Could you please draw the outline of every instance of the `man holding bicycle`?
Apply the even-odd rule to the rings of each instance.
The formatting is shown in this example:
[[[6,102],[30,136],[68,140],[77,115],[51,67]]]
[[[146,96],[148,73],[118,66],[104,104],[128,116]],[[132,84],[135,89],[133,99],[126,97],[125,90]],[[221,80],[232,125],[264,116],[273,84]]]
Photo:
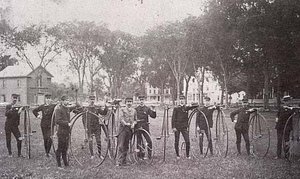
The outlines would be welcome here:
[[[230,113],[230,116],[232,120],[235,124],[235,128],[237,141],[236,142],[238,153],[239,154],[241,154],[241,136],[243,135],[246,145],[247,154],[250,155],[250,149],[249,130],[249,124],[250,114],[256,111],[255,109],[249,109],[248,104],[248,99],[243,99],[242,102],[242,108],[241,108]],[[235,116],[238,115],[237,119],[235,119]]]
[[[41,120],[40,126],[41,126],[42,133],[44,142],[45,153],[46,157],[50,157],[50,151],[52,143],[51,134],[51,121],[55,106],[56,106],[56,104],[52,104],[51,95],[52,94],[45,94],[45,104],[39,106],[32,111],[35,117],[36,117]],[[40,111],[42,114],[41,116],[39,113]]]
[[[11,144],[11,134],[13,134],[15,136],[17,143],[18,157],[23,157],[21,154],[22,140],[20,131],[18,127],[20,123],[20,114],[23,108],[24,107],[17,106],[17,103],[16,105],[19,96],[16,94],[12,94],[12,103],[6,106],[6,110],[5,114],[6,118],[5,126],[6,142],[9,155],[7,156],[12,157]]]
[[[208,127],[211,128],[213,127],[213,112],[218,108],[215,106],[210,106],[210,98],[206,96],[205,101],[206,101],[205,106],[201,107],[200,110],[204,113],[199,112],[197,113],[196,122],[197,130],[200,134],[200,154],[203,154],[203,146],[204,132],[207,137],[208,137]],[[208,146],[210,150],[211,155],[213,155],[213,149],[212,142],[212,138],[210,137]],[[207,123],[206,121],[207,119]]]
[[[64,95],[60,98],[60,104],[56,106],[54,110],[55,112],[55,117],[56,123],[58,126],[57,134],[58,138],[58,146],[56,152],[56,158],[58,167],[60,168],[62,167],[61,162],[61,157],[62,157],[65,167],[69,166],[68,160],[67,157],[67,152],[69,144],[69,139],[71,130],[70,127],[72,125],[70,122],[70,111],[71,111],[77,107],[77,103],[76,106],[68,106],[69,104],[68,97]]]
[[[101,128],[103,128],[99,121],[99,118],[92,114],[88,113],[82,117],[84,127],[86,130],[89,140],[89,148],[91,155],[91,159],[95,158],[94,157],[94,154],[92,146],[92,135],[95,135],[97,145],[98,153],[98,157],[101,157]],[[96,108],[95,103],[95,97],[94,95],[90,95],[89,98],[89,106],[88,106],[82,111],[86,110],[91,112],[97,115],[106,115],[107,113],[107,108],[105,107],[104,109],[100,108]]]
[[[152,118],[156,118],[156,112],[154,106],[151,106],[151,109],[144,104],[145,100],[145,96],[141,95],[140,97],[139,95],[140,104],[139,106],[135,108],[137,115],[137,119],[138,121],[136,125],[136,128],[140,128],[140,127],[147,131],[149,133],[150,133],[149,128],[149,121],[148,116],[150,116]],[[145,137],[150,149],[149,148],[148,154],[150,155],[147,157],[151,158],[152,152],[153,151],[149,150],[152,149],[152,143],[151,139],[147,136],[143,136]],[[137,136],[137,143],[138,147],[137,147],[141,152],[141,144],[142,138],[141,133],[138,133]],[[143,158],[146,156],[144,156],[145,154],[140,152],[138,155],[139,158]]]
[[[188,128],[188,111],[198,107],[198,105],[190,106],[186,106],[185,97],[186,96],[180,95],[179,98],[179,106],[174,108],[172,116],[172,128],[175,135],[175,150],[177,158],[178,159],[180,159],[179,150],[179,144],[180,132],[184,138],[186,145],[186,158],[189,159],[190,159],[189,153],[190,149],[190,142]]]
[[[117,162],[117,166],[125,165],[126,163],[126,157],[128,152],[129,146],[129,142],[131,138],[132,134],[132,130],[134,127],[137,115],[136,110],[132,107],[133,99],[134,98],[129,98],[128,96],[125,100],[126,107],[121,108],[120,113],[120,122],[118,138],[118,151]]]
[[[282,100],[283,105],[281,105],[277,114],[276,123],[275,129],[277,130],[277,157],[274,159],[280,159],[281,157],[282,149],[282,145],[283,141],[282,140],[284,133],[284,128],[290,116],[294,114],[292,106],[291,108],[290,105],[291,98],[289,95],[283,97]],[[288,137],[290,132],[291,132],[293,125],[292,127],[292,123],[288,123],[290,124],[287,126],[285,141],[288,141]],[[284,146],[285,151],[284,152],[286,156],[288,151],[288,150],[287,146]]]

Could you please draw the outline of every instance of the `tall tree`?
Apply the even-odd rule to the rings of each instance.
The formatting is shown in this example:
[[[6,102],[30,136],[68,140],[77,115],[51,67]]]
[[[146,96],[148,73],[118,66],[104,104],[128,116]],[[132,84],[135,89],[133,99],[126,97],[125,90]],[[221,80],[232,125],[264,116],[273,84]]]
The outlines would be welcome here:
[[[135,37],[129,34],[118,31],[112,32],[110,37],[104,46],[104,52],[103,67],[107,75],[108,79],[110,83],[108,87],[111,95],[112,93],[112,97],[121,97],[121,90],[122,84],[132,76],[136,69],[136,62],[138,58],[138,51],[137,42]]]

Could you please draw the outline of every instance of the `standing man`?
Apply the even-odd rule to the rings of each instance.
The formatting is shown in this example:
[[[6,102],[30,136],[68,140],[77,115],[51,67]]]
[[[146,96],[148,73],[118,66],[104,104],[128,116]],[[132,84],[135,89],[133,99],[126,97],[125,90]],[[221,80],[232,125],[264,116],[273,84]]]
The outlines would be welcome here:
[[[6,142],[7,147],[8,151],[9,157],[12,157],[11,144],[11,134],[13,134],[15,136],[17,143],[18,157],[24,157],[21,155],[21,151],[22,141],[20,131],[18,127],[20,123],[20,114],[23,108],[24,107],[17,106],[18,95],[16,94],[12,94],[12,103],[6,106],[6,110],[5,114],[6,118],[5,126]]]
[[[210,99],[211,98],[207,97],[205,99],[205,106],[199,109],[204,113],[198,112],[197,113],[196,122],[197,130],[200,134],[200,153],[203,154],[203,148],[204,132],[207,137],[209,137],[209,132],[208,134],[209,130],[208,127],[211,128],[213,127],[213,113],[216,108],[217,110],[217,107],[215,106],[210,106]],[[210,136],[208,147],[210,150],[211,155],[213,155],[213,148],[212,141],[212,137]],[[207,118],[207,122],[206,121]],[[208,122],[208,124],[206,123]]]
[[[186,145],[186,158],[189,159],[190,159],[189,153],[190,149],[190,142],[188,128],[189,127],[188,122],[188,111],[197,107],[198,107],[198,105],[192,106],[186,106],[185,96],[181,95],[180,94],[179,101],[179,106],[175,107],[173,111],[172,118],[172,129],[175,135],[175,150],[177,158],[178,159],[180,159],[179,150],[179,143],[180,133],[181,133],[185,141]]]
[[[132,134],[132,130],[134,127],[136,120],[137,115],[136,110],[132,107],[133,99],[128,97],[125,100],[126,107],[121,108],[120,113],[120,122],[118,138],[118,149],[117,166],[125,165],[126,163],[126,159],[129,147],[129,142],[131,138]]]
[[[36,117],[41,120],[40,126],[41,126],[42,133],[44,142],[45,153],[46,157],[50,157],[50,151],[52,143],[51,134],[51,121],[55,106],[57,105],[53,104],[52,105],[51,94],[45,94],[45,104],[39,106],[32,111],[35,117]],[[39,112],[43,113],[40,116]]]
[[[89,141],[89,148],[92,160],[94,157],[94,152],[92,147],[93,145],[92,144],[93,140],[92,135],[94,135],[96,139],[97,146],[98,152],[98,157],[101,157],[101,128],[105,129],[104,128],[100,123],[98,117],[92,114],[88,113],[86,114],[88,115],[83,115],[83,121],[84,127],[88,127],[86,131],[88,136]],[[97,109],[95,105],[95,97],[94,95],[90,95],[89,98],[89,106],[87,106],[85,110],[87,110],[97,115],[106,115],[108,110],[107,110],[106,106],[104,109],[99,108]],[[102,131],[105,132],[107,131]]]
[[[151,109],[144,104],[145,98],[145,96],[141,95],[139,96],[140,104],[139,106],[134,109],[136,109],[137,117],[137,123],[135,127],[138,128],[142,128],[148,132],[150,135],[149,126],[149,121],[148,116],[150,116],[152,118],[156,118],[156,114],[155,107],[151,105]],[[149,156],[147,157],[151,158],[152,154],[152,142],[150,138],[146,136],[144,136],[149,146],[149,148],[148,152]],[[142,138],[141,133],[137,133],[137,148],[141,150],[141,142]],[[145,157],[145,154],[140,152],[139,154],[138,152],[138,157],[143,158]]]
[[[250,114],[256,111],[257,110],[251,109],[249,109],[248,104],[248,99],[243,99],[242,102],[242,108],[241,108],[230,113],[230,115],[232,122],[235,122],[235,128],[237,141],[236,142],[238,153],[239,154],[241,154],[241,136],[243,135],[246,145],[247,154],[250,155],[250,149],[249,130],[249,122]],[[238,115],[237,119],[235,119],[235,116]]]
[[[61,168],[61,157],[62,157],[65,167],[69,166],[69,165],[67,157],[68,144],[69,146],[70,128],[71,125],[70,120],[70,111],[76,107],[72,106],[68,107],[69,101],[68,102],[68,97],[64,95],[60,99],[60,103],[57,107],[56,105],[55,114],[56,122],[58,126],[57,137],[58,135],[58,145],[56,153],[56,158],[58,167]]]
[[[283,103],[279,109],[278,114],[277,112],[276,124],[275,128],[277,131],[277,157],[274,159],[280,159],[281,157],[282,149],[282,145],[283,141],[282,140],[284,133],[284,128],[289,118],[293,113],[292,107],[290,107],[291,96],[284,96],[282,99],[282,103]],[[288,141],[289,135],[291,131],[293,126],[292,121],[287,127],[285,138],[285,139],[283,140]],[[287,156],[288,149],[287,146],[284,146],[285,152],[284,150],[285,156]]]

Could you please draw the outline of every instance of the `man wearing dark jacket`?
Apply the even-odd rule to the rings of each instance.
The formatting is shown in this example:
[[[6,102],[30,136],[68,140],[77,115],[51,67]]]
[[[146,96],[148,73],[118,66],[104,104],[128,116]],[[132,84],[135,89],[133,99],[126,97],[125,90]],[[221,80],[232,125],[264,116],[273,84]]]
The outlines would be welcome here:
[[[202,111],[197,113],[196,122],[197,130],[200,134],[200,153],[203,154],[203,146],[204,132],[207,137],[208,137],[209,131],[208,127],[211,128],[213,127],[213,112],[218,108],[215,106],[210,106],[210,98],[208,97],[205,98],[206,103],[205,106],[201,107],[200,110],[200,111]],[[213,155],[213,149],[212,142],[212,138],[210,137],[208,146],[210,150],[211,155]],[[206,121],[207,119],[207,123]]]
[[[45,153],[46,157],[50,157],[50,151],[52,143],[51,134],[51,121],[55,106],[57,105],[53,104],[52,105],[51,94],[45,94],[45,104],[39,106],[32,111],[35,117],[42,120],[40,124],[42,132],[44,143]],[[39,113],[40,111],[42,114],[41,116]]]
[[[256,111],[253,109],[249,109],[248,106],[248,99],[243,99],[242,101],[242,105],[243,107],[230,113],[230,116],[232,120],[232,122],[235,122],[235,128],[237,141],[236,142],[238,153],[239,154],[241,154],[241,136],[243,135],[246,145],[247,154],[250,155],[250,149],[249,130],[249,122],[250,114]],[[238,115],[237,119],[235,119],[235,116]]]
[[[94,152],[92,146],[92,145],[93,140],[92,135],[95,135],[97,146],[98,151],[97,156],[100,157],[101,157],[101,128],[105,129],[99,121],[99,118],[93,114],[99,115],[106,115],[108,110],[106,106],[104,109],[98,108],[97,109],[94,103],[95,103],[95,97],[94,95],[90,95],[89,98],[89,106],[85,107],[85,109],[83,109],[91,112],[95,114],[86,113],[88,114],[87,115],[83,115],[83,121],[84,127],[88,128],[86,130],[89,140],[89,148],[92,160],[94,157]],[[107,131],[102,131],[105,132]]]
[[[180,159],[179,152],[179,143],[180,133],[181,133],[185,141],[186,145],[186,156],[189,160],[190,158],[189,154],[190,148],[190,142],[188,130],[188,111],[197,107],[198,107],[198,105],[192,106],[186,106],[185,103],[185,97],[182,95],[181,94],[179,98],[180,102],[179,106],[174,108],[172,116],[172,128],[175,135],[175,150],[177,157],[177,159]]]
[[[289,118],[293,113],[293,111],[291,107],[290,108],[290,103],[291,97],[289,96],[284,96],[282,100],[283,105],[279,108],[279,110],[277,114],[276,123],[275,129],[277,130],[277,157],[274,159],[280,159],[281,157],[282,149],[282,145],[283,141],[282,140],[284,133],[284,128]],[[291,131],[293,126],[292,122],[290,122],[287,127],[285,138],[285,139],[283,140],[288,141],[289,135]],[[285,155],[287,155],[288,150],[287,146],[284,146],[285,150]]]
[[[148,132],[150,135],[149,126],[149,120],[148,116],[150,116],[152,118],[156,118],[156,112],[154,106],[151,106],[151,109],[144,104],[145,98],[142,94],[140,97],[139,95],[140,104],[139,106],[135,108],[137,116],[137,123],[135,126],[136,129],[141,127],[142,128]],[[151,153],[152,147],[152,143],[150,138],[147,137],[149,136],[145,136],[148,143],[149,147],[150,148],[148,152],[149,156],[148,155],[149,159],[152,155],[152,151]],[[141,150],[141,146],[142,134],[138,133],[137,136],[137,148]],[[138,157],[142,158],[144,157],[144,153],[140,153],[139,152]]]
[[[58,145],[56,153],[56,157],[57,163],[59,168],[61,168],[61,157],[62,157],[65,167],[69,166],[69,165],[67,157],[68,144],[69,146],[70,128],[71,125],[70,120],[70,111],[76,107],[74,106],[70,107],[66,106],[68,105],[68,97],[63,95],[60,99],[60,104],[56,106],[54,111],[55,113],[55,117],[56,123],[58,126],[57,134],[58,138]]]
[[[5,126],[6,142],[9,155],[9,157],[12,157],[11,144],[11,132],[15,137],[17,142],[18,156],[21,157],[22,157],[21,152],[21,146],[22,144],[21,135],[18,127],[20,123],[20,114],[22,110],[22,107],[19,106],[15,103],[17,103],[18,95],[16,94],[12,94],[12,104],[7,105],[5,114],[6,118]]]

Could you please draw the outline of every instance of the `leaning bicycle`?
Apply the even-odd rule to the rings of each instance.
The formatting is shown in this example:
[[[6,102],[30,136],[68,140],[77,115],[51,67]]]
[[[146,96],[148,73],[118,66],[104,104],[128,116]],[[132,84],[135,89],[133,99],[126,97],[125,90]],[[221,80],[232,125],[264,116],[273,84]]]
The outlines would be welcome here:
[[[93,112],[88,110],[86,107],[83,112],[79,113],[74,117],[72,118],[71,123],[70,147],[70,152],[73,157],[77,163],[81,166],[86,166],[97,167],[101,165],[104,161],[108,154],[110,144],[108,136],[108,132],[107,127],[101,117]],[[100,125],[95,125],[90,118],[94,118],[98,120]]]
[[[254,109],[254,112],[252,116],[249,121],[249,128],[250,148],[250,153],[255,156],[260,158],[264,158],[267,155],[270,148],[270,129],[268,126],[267,121],[263,115],[259,113],[257,109]]]
[[[203,112],[198,108],[200,107],[196,108],[189,114],[188,121],[189,128],[188,129],[190,140],[190,154],[195,158],[204,158],[207,156],[211,139],[211,131],[208,122],[207,118]],[[204,117],[204,121],[203,121],[198,124],[197,121],[197,113],[203,115]],[[184,141],[181,145],[181,150],[183,153],[186,149],[186,145]],[[197,123],[199,126],[200,130],[197,130]]]
[[[286,123],[284,128],[283,145],[283,150],[288,161],[293,162],[299,162],[300,160],[300,124],[299,126],[300,118],[300,108],[298,107],[293,107],[292,109],[294,113],[289,117]]]
[[[21,138],[23,141],[23,145],[22,145],[25,152],[24,154],[26,158],[31,158],[31,138],[32,134],[36,132],[37,131],[33,131],[31,127],[30,109],[30,107],[28,106],[24,106],[21,108],[23,108],[21,113],[20,116],[21,124],[20,122],[21,128]],[[15,107],[17,111],[20,107]]]

